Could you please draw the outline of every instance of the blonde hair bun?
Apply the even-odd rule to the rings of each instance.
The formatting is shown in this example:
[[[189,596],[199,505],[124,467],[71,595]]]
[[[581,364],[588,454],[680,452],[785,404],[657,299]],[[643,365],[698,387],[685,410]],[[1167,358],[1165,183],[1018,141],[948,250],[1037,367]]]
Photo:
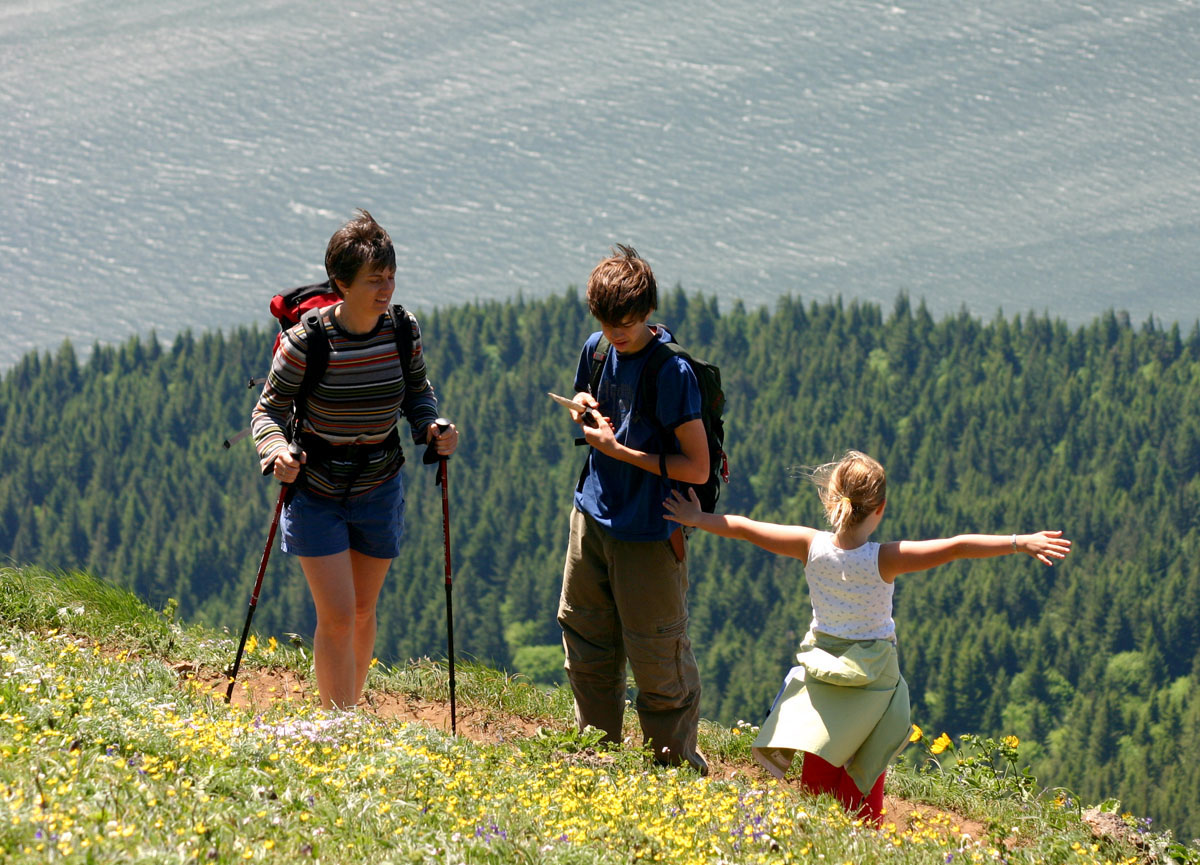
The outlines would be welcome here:
[[[838,534],[856,526],[886,501],[886,473],[882,465],[875,459],[857,450],[849,450],[837,461],[817,467],[811,474],[813,482],[817,485],[829,524]]]

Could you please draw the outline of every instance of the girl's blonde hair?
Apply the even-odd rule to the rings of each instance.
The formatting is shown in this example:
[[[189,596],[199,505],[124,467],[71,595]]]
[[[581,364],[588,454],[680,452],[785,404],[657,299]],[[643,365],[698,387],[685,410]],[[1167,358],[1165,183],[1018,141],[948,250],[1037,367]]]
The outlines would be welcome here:
[[[886,474],[882,465],[870,456],[850,449],[840,460],[812,469],[811,476],[818,489],[828,521],[835,531],[839,533],[858,525],[886,501]]]

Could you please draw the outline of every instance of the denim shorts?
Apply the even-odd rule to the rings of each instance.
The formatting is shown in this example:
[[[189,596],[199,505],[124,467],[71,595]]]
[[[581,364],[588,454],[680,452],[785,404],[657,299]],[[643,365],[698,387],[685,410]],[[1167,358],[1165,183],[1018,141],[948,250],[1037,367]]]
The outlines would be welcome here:
[[[297,490],[283,510],[280,521],[281,548],[284,552],[303,557],[327,556],[351,550],[376,558],[392,559],[398,555],[403,532],[405,499],[402,475],[398,471],[395,477],[360,495],[348,498],[330,498],[303,489]]]

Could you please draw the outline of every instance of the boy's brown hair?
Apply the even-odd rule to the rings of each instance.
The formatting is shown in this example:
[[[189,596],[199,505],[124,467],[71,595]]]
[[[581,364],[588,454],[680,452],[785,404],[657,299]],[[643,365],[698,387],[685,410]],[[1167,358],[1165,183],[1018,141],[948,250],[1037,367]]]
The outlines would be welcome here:
[[[653,273],[648,263],[630,246],[619,244],[612,250],[613,255],[601,261],[590,274],[587,285],[587,300],[590,314],[605,325],[621,325],[631,318],[643,319],[657,308],[657,288]]]
[[[332,288],[338,295],[342,295],[337,281],[350,285],[363,266],[369,266],[374,270],[395,269],[395,252],[390,236],[365,209],[358,209],[354,217],[335,232],[328,243],[325,258],[325,267]]]

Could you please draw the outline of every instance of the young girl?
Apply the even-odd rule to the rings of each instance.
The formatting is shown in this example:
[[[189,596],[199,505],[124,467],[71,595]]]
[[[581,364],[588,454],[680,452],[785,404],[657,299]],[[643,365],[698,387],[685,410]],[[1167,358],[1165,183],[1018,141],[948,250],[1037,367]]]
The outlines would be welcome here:
[[[813,608],[813,620],[797,655],[799,665],[791,669],[753,746],[754,758],[781,780],[798,750],[804,752],[800,784],[812,792],[832,794],[850,813],[862,813],[877,825],[881,822],[884,778],[888,762],[906,745],[911,729],[908,688],[899,671],[892,608],[893,583],[897,576],[965,558],[983,558],[1022,552],[1048,565],[1068,555],[1071,543],[1058,531],[1003,535],[962,535],[945,539],[875,543],[868,540],[881,521],[886,507],[886,480],[883,466],[865,454],[850,450],[840,461],[817,468],[813,474],[833,533],[808,527],[764,523],[740,516],[704,513],[693,490],[685,497],[674,491],[665,503],[666,519],[726,537],[745,539],[767,550],[803,560]]]

